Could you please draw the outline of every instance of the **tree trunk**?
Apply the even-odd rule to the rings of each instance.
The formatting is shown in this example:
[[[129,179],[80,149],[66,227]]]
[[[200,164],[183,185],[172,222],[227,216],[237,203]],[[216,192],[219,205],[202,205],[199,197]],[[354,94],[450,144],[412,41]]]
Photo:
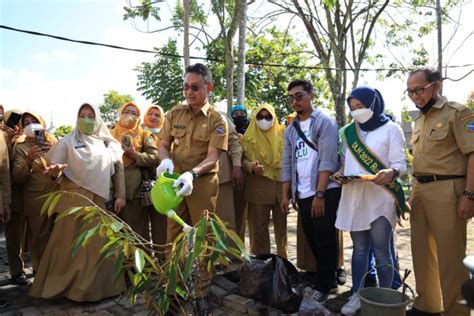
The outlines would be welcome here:
[[[190,64],[190,57],[189,36],[190,14],[190,0],[183,0],[184,18],[184,30],[183,34],[184,38],[183,50],[184,62],[184,67],[187,68]]]
[[[237,104],[245,105],[245,70],[246,48],[246,30],[247,4],[245,0],[242,0],[242,17],[239,22],[239,37],[237,73]]]
[[[442,76],[443,73],[442,70],[443,55],[442,38],[442,26],[441,11],[441,7],[440,0],[436,0],[436,11],[437,31],[438,51],[438,70]],[[440,95],[442,92],[442,88],[441,86]]]

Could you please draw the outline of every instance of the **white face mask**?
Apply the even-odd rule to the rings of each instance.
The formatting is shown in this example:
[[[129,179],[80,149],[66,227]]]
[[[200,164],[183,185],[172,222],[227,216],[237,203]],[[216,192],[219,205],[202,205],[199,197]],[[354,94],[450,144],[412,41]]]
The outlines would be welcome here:
[[[358,123],[362,123],[362,124],[366,122],[372,117],[374,113],[371,109],[365,108],[361,109],[359,109],[352,111],[351,110],[351,115]]]
[[[264,131],[266,131],[270,129],[273,126],[274,122],[273,120],[269,121],[265,119],[261,119],[263,120],[257,120],[256,123],[259,128]]]
[[[35,130],[44,130],[44,128],[41,124],[35,123],[31,123],[24,128],[24,132],[26,136],[31,138],[35,137]]]

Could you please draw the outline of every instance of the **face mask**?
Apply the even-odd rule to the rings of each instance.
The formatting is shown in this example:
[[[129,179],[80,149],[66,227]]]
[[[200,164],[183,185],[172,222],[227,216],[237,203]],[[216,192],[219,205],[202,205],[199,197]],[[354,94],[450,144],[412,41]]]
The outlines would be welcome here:
[[[371,109],[365,108],[361,109],[359,109],[352,111],[351,112],[351,116],[359,123],[365,123],[372,117],[374,113]]]
[[[144,129],[149,131],[153,134],[158,134],[161,128],[154,128],[144,127]]]
[[[95,132],[96,132],[98,125],[97,127],[97,122],[95,119],[85,118],[79,118],[77,121],[77,126],[80,132],[87,135],[91,135]]]
[[[35,123],[31,123],[24,128],[24,132],[27,137],[34,138],[35,136],[35,130],[44,130],[44,128],[41,124]]]
[[[436,102],[437,101],[433,98],[431,98],[426,104],[423,108],[421,108],[417,106],[416,107],[424,114],[426,114],[429,110]]]
[[[266,131],[270,129],[273,125],[273,119],[272,121],[268,121],[268,120],[263,119],[261,120],[257,120],[256,123],[259,128],[264,131]]]
[[[119,122],[120,126],[125,127],[123,128],[131,129],[135,127],[138,121],[138,117],[135,116],[130,114],[122,114],[120,117]]]
[[[233,117],[233,121],[237,128],[246,128],[248,126],[249,122],[248,118],[245,116],[239,116],[234,118]]]

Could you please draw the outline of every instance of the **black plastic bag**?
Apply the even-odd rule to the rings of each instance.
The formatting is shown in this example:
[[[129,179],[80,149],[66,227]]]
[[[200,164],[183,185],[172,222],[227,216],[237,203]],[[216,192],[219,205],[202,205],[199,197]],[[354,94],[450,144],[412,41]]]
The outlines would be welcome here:
[[[242,265],[240,283],[241,291],[241,295],[252,298],[279,310],[285,313],[294,313],[298,311],[303,297],[303,293],[301,284],[297,270],[292,263],[279,256],[270,254],[268,255],[261,255]]]
[[[271,290],[273,269],[272,259],[262,260],[264,259],[251,258],[250,260],[243,263],[240,268],[240,295],[251,298],[264,303],[268,304],[268,294]]]

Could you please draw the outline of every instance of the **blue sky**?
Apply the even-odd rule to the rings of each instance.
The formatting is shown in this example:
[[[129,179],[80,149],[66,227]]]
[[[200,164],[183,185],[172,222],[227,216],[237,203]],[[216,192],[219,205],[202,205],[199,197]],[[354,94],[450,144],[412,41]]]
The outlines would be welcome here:
[[[7,109],[11,108],[32,109],[40,113],[49,124],[52,115],[56,126],[67,123],[74,125],[77,107],[84,102],[99,104],[103,101],[103,94],[110,90],[115,90],[122,94],[131,94],[143,109],[149,104],[136,90],[136,72],[132,70],[141,62],[153,60],[153,54],[129,52],[100,47],[82,45],[0,29],[0,102]],[[177,36],[171,32],[149,34],[141,33],[134,29],[129,21],[123,21],[123,8],[126,4],[126,0],[0,0],[0,23],[9,26],[83,40],[93,41],[151,50],[164,44],[170,36]],[[456,49],[469,33],[473,33],[473,25],[468,14],[474,11],[474,5],[471,0],[463,9],[457,34],[446,53],[446,59],[451,58],[450,65],[473,64],[474,36],[469,37],[457,52]],[[385,98],[387,107],[397,113],[403,105],[413,108],[409,100],[403,99],[405,80],[391,79],[378,83],[373,75],[367,75],[359,82],[373,85],[381,91]],[[444,93],[453,100],[465,101],[469,92],[474,89],[474,73],[458,83],[446,81]],[[436,38],[432,36],[424,40],[429,52],[433,64],[436,59]],[[449,77],[458,78],[474,67],[466,69],[449,69]],[[451,36],[454,25],[446,25],[443,34],[445,41]],[[168,4],[160,4],[164,22],[169,14]],[[193,54],[202,55],[202,51]],[[249,10],[258,7],[254,5]]]

